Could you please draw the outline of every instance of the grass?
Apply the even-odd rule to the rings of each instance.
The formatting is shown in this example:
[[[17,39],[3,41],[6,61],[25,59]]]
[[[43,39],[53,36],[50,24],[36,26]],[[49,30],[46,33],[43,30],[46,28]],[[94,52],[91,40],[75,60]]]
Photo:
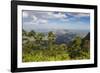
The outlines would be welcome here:
[[[31,62],[35,61],[33,62],[47,61],[57,61],[62,60],[60,61],[64,60],[68,60],[69,58],[68,53],[67,55],[66,51],[62,50],[34,50],[29,53],[23,53],[23,62]]]

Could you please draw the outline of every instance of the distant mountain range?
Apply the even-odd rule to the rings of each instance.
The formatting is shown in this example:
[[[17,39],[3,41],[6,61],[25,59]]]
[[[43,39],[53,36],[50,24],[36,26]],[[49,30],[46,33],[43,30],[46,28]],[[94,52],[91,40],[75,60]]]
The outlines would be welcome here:
[[[87,33],[89,36],[90,34],[88,34],[89,32],[88,30],[68,30],[62,29],[64,30],[60,29],[59,30],[57,29],[51,29],[53,30],[45,29],[39,29],[37,30],[33,30],[36,32],[40,32],[45,34],[45,35],[49,34],[47,33],[51,31],[55,33],[56,37],[56,43],[60,44],[61,43],[69,43],[70,42],[77,36],[81,37],[83,39],[85,36],[86,38]]]
[[[63,43],[69,43],[70,42],[77,36],[81,37],[82,39],[89,33],[87,32],[75,32],[77,33],[73,32],[67,32],[67,33],[62,35],[58,35],[56,41],[58,44]]]
[[[56,43],[60,44],[63,43],[68,43],[72,41],[76,36],[76,34],[68,33],[62,35],[58,35],[56,39]]]

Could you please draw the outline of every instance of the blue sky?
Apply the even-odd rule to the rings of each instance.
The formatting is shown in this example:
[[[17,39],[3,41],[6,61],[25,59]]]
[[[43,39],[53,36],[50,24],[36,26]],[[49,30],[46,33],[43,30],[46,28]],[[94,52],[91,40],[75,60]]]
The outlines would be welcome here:
[[[23,29],[27,30],[31,30],[44,29],[51,29],[49,30],[56,29],[67,29],[82,30],[89,30],[90,28],[90,15],[89,13],[85,13],[71,12],[56,12],[42,11],[36,11],[32,10],[32,11],[27,10],[23,10],[22,13],[23,25]]]

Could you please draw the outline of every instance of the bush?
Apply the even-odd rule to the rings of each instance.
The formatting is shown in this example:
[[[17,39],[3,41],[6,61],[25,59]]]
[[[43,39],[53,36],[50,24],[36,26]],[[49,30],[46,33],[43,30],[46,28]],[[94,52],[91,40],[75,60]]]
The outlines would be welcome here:
[[[32,32],[28,32],[31,33],[26,37],[33,37],[35,41],[26,40],[28,41],[26,43],[25,41],[22,45],[22,61],[25,62],[33,62],[48,61],[55,61],[70,60],[74,60],[85,59],[89,59],[90,57],[90,49],[88,49],[89,47],[87,46],[90,46],[86,44],[90,42],[89,41],[84,43],[82,43],[82,39],[80,37],[76,37],[71,43],[67,44],[66,43],[58,44],[55,43],[56,36],[55,35],[53,32],[48,33],[47,38],[48,39],[46,39],[44,34],[40,33],[38,33],[31,31]],[[26,33],[27,32],[24,32],[24,37]],[[81,44],[83,45],[81,48]],[[22,38],[25,40],[27,39]],[[43,39],[45,38],[46,40]]]

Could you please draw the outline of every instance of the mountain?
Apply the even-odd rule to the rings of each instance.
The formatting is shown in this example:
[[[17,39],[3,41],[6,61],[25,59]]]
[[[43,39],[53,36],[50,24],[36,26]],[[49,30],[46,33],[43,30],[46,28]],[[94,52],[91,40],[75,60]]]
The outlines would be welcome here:
[[[90,40],[90,33],[89,33],[82,39],[86,40]]]
[[[64,43],[68,43],[72,41],[76,36],[77,35],[72,33],[68,33],[63,35],[58,35],[56,39],[56,43],[59,44]]]
[[[90,49],[90,31],[82,40],[82,47],[85,49]]]
[[[83,38],[87,35],[89,31],[85,30],[79,30],[65,29],[38,29],[33,31],[38,32],[44,33],[45,37],[46,36],[49,34],[47,33],[51,31],[55,33],[56,37],[56,42],[57,44],[66,43],[66,44],[70,42],[77,36],[81,37],[82,38]]]
[[[58,44],[64,43],[68,44],[70,42],[77,36],[81,37],[82,39],[86,38],[84,39],[89,38],[89,36],[88,32],[83,32],[79,31],[77,32],[73,31],[75,32],[69,31],[67,31],[66,34],[62,34],[61,36],[61,34],[57,35],[56,42]],[[88,34],[88,35],[87,36],[87,34]]]

